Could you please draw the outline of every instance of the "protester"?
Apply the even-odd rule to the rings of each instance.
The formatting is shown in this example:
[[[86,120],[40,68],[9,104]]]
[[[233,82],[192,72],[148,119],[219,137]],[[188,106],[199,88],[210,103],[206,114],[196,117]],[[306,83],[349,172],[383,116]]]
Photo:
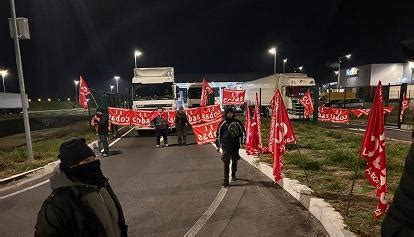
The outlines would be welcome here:
[[[71,237],[80,236],[127,237],[127,230],[121,205],[108,182],[108,179],[104,176],[100,167],[100,161],[96,158],[92,149],[88,146],[83,138],[73,138],[63,143],[60,147],[60,153],[58,157],[60,160],[60,166],[56,168],[50,180],[52,192],[44,202],[38,214],[36,223],[34,237],[65,236]]]
[[[151,126],[154,127],[155,127],[156,139],[156,147],[160,147],[160,139],[162,135],[164,142],[164,144],[167,148],[168,146],[168,124],[166,120],[162,116],[163,108],[161,107],[159,107],[157,111],[158,113],[156,117],[151,121]]]
[[[224,179],[223,186],[225,187],[229,186],[229,169],[230,161],[232,161],[232,168],[231,166],[232,174],[232,180],[236,180],[237,163],[240,158],[239,154],[240,144],[244,144],[245,140],[245,131],[241,121],[235,118],[235,113],[232,107],[226,107],[224,115],[225,119],[219,126],[217,132],[217,139],[216,143],[217,147],[217,152],[221,146],[222,152],[222,160],[224,164]]]
[[[108,135],[109,131],[108,126],[109,128],[109,121],[108,116],[105,110],[104,109],[98,108],[96,114],[96,118],[98,118],[94,120],[94,125],[97,129],[98,143],[98,149],[100,154],[105,157],[109,155]]]
[[[381,236],[386,237],[405,237],[414,236],[414,167],[414,145],[412,145],[409,153],[406,158],[403,172],[400,181],[399,185],[395,192],[392,204],[391,204],[387,213],[383,221],[381,231]]]
[[[183,106],[179,106],[179,108],[176,114],[175,121],[175,126],[178,139],[178,144],[181,145],[186,145],[186,128],[189,124],[186,114],[185,114]]]

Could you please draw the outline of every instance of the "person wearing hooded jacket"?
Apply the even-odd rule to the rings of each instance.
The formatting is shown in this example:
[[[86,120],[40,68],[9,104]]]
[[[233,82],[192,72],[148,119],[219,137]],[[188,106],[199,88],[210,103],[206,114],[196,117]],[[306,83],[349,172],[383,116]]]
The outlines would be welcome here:
[[[239,154],[240,144],[244,144],[245,140],[245,132],[244,127],[240,120],[236,119],[234,110],[230,107],[226,107],[224,114],[224,119],[218,127],[216,136],[217,138],[216,143],[218,152],[220,147],[223,151],[221,160],[222,159],[224,167],[224,177],[223,186],[225,187],[229,186],[229,172],[230,160],[232,163],[231,167],[232,175],[232,180],[236,180],[237,164],[240,158]],[[236,124],[238,128],[238,135],[234,137],[229,133],[229,128],[232,123]]]
[[[175,119],[175,126],[179,145],[186,145],[186,128],[189,124],[186,113],[185,114],[183,106],[179,106],[179,108],[176,114]]]
[[[44,202],[38,214],[36,223],[34,237],[60,236],[81,237],[97,236],[112,237],[127,237],[127,228],[121,206],[107,179],[103,174],[100,168],[100,162],[96,157],[92,149],[88,146],[83,138],[73,138],[63,143],[60,148],[59,158],[61,163],[55,170],[50,180],[52,192]]]
[[[382,223],[381,232],[381,236],[386,237],[410,237],[414,236],[414,167],[414,145],[411,145],[410,151],[406,158],[403,172],[400,181],[399,185],[395,191],[393,201],[390,206],[386,215]]]
[[[108,115],[104,109],[98,108],[96,114],[97,119],[92,120],[97,129],[98,143],[98,147],[99,153],[101,153],[104,157],[109,155],[109,146],[108,142],[109,128],[108,130],[109,123],[109,119]]]

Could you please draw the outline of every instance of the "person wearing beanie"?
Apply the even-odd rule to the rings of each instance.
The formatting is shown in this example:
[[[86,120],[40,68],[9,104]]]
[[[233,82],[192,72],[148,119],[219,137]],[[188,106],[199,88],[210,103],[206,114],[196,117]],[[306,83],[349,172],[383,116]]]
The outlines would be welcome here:
[[[244,144],[245,140],[245,132],[244,127],[240,120],[236,119],[234,110],[230,107],[227,107],[224,112],[224,120],[219,126],[217,130],[216,136],[217,138],[216,143],[218,152],[220,147],[222,150],[222,159],[224,166],[224,176],[223,187],[229,187],[229,172],[230,160],[231,162],[232,180],[236,180],[237,163],[240,158],[239,154],[240,144]]]
[[[109,124],[109,119],[105,109],[99,108],[98,108],[96,112],[96,119],[93,120],[94,126],[96,127],[98,142],[98,149],[100,154],[105,157],[109,155],[109,147],[108,140],[109,128],[108,130]]]
[[[50,180],[52,192],[49,196],[43,203],[37,216],[34,237],[63,236],[73,237],[78,236],[127,237],[127,228],[121,206],[118,199],[109,184],[108,179],[104,176],[100,167],[100,160],[97,159],[92,149],[88,146],[83,138],[73,138],[63,143],[60,147],[60,153],[58,157],[60,160],[60,164],[55,170]]]
[[[400,182],[394,194],[393,202],[392,202],[384,219],[383,220],[381,230],[381,236],[386,237],[405,237],[414,236],[414,146],[412,143],[409,153],[406,158],[404,167]]]
[[[160,148],[160,141],[162,135],[164,143],[164,144],[167,148],[168,146],[168,124],[165,118],[164,119],[162,115],[163,111],[163,107],[159,107],[156,112],[157,114],[151,122],[151,126],[155,128],[156,143],[156,147]]]
[[[176,113],[175,121],[175,125],[177,136],[179,146],[180,145],[186,145],[186,127],[190,125],[189,124],[186,114],[185,114],[183,106],[179,106],[179,108],[177,112]]]

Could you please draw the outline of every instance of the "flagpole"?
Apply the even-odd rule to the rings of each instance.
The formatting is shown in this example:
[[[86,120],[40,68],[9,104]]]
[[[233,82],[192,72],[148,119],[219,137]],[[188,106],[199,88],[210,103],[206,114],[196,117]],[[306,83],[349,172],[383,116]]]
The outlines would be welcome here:
[[[350,192],[348,199],[347,207],[346,212],[346,216],[350,215],[349,214],[350,205],[352,197],[354,187],[356,179],[356,176],[359,169],[359,160],[357,157],[354,173],[352,184]]]
[[[94,102],[95,102],[96,108],[98,108],[98,105],[93,95],[92,90],[90,94]]]

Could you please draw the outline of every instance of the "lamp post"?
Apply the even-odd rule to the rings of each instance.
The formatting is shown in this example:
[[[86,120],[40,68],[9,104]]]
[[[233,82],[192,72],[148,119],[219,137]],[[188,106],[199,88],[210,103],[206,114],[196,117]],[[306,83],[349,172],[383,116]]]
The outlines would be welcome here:
[[[298,66],[300,67],[295,67],[294,70],[295,73],[297,69],[302,72],[303,70],[303,66]]]
[[[78,87],[79,81],[77,80],[72,81],[74,82],[75,88],[75,104],[77,100],[78,101],[77,97],[78,99]]]
[[[138,50],[136,50],[135,49],[134,54],[135,68],[137,68],[137,57],[141,56],[142,54],[142,52]]]
[[[341,75],[341,60],[344,58],[350,59],[351,58],[351,54],[349,54],[342,56],[338,57],[338,67],[337,82],[337,89],[339,93],[340,73]]]
[[[113,89],[114,87],[115,86],[111,85],[110,86],[111,93],[113,93]]]
[[[119,81],[120,77],[118,76],[114,76],[114,78],[116,81],[116,93],[119,93]]]
[[[285,65],[287,61],[287,59],[286,57],[283,61],[283,75],[285,72]]]
[[[0,73],[1,77],[2,75],[3,87],[3,91],[5,94],[5,81],[4,80],[8,73],[8,70],[1,70]]]
[[[277,51],[275,47],[273,47],[269,49],[268,52],[272,55],[274,55],[274,74],[276,74],[276,68],[277,70],[276,66],[277,52]]]

